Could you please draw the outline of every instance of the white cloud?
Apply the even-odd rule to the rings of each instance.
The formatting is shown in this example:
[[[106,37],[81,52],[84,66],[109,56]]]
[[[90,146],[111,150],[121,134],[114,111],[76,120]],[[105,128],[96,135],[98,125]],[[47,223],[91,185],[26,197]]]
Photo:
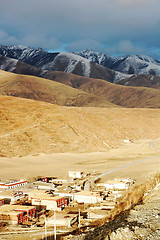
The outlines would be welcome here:
[[[133,54],[141,54],[147,52],[145,51],[147,50],[142,47],[137,46],[132,43],[132,42],[128,40],[124,40],[120,42],[111,47],[108,51],[110,53],[115,53],[115,52],[120,55]]]
[[[21,39],[20,41],[22,45],[30,46],[35,47],[41,47],[45,49],[46,49],[46,45],[48,49],[56,49],[61,47],[61,44],[56,38],[52,37],[48,37],[48,39],[45,35],[39,34],[31,34],[33,35],[28,35]]]
[[[67,47],[67,50],[72,51],[81,51],[87,49],[93,49],[99,51],[103,51],[104,47],[102,44],[97,41],[93,39],[83,39],[81,40],[75,41],[70,43]]]
[[[142,52],[143,50],[143,49],[134,45],[133,44],[132,42],[128,40],[123,40],[125,41],[121,41],[118,45],[117,48],[118,46],[118,51],[126,53],[128,52],[129,53],[135,53]]]
[[[104,46],[109,46],[118,51],[122,50],[127,51],[136,51],[141,50],[141,46],[144,45],[144,48],[154,48],[156,43],[156,48],[160,47],[160,43],[154,40],[160,38],[159,26],[157,24],[160,18],[159,16],[160,2],[159,0],[1,0],[0,9],[0,28],[5,31],[0,33],[0,40],[4,43],[6,38],[6,44],[18,43],[36,47],[40,47],[51,49],[59,48],[67,43],[68,49],[87,48],[93,48],[100,51],[103,50]],[[130,43],[124,42],[129,39]],[[7,33],[6,37],[2,36]]]
[[[16,38],[16,37],[13,36],[8,34],[8,33],[0,29],[0,44],[13,44],[18,42]]]

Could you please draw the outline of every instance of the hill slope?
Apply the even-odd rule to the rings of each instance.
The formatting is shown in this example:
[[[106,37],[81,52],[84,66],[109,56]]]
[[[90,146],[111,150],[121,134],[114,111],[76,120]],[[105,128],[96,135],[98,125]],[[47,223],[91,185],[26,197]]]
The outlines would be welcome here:
[[[31,154],[61,152],[92,152],[105,151],[122,143],[124,139],[154,139],[159,138],[159,128],[160,110],[154,109],[135,109],[113,108],[89,108],[65,107],[42,102],[14,97],[0,96],[0,119],[0,156],[3,157],[23,156]]]
[[[127,107],[159,108],[160,108],[160,92],[159,90],[150,88],[122,86],[115,84],[99,79],[86,78],[78,76],[71,74],[60,72],[51,72],[53,71],[45,73],[45,77],[68,85],[74,87],[72,88],[82,89],[83,91],[91,93],[97,95],[95,96],[100,96],[105,99],[105,100],[120,106]]]
[[[106,81],[99,79],[95,79],[82,77],[72,74],[61,72],[52,71],[48,71],[42,76],[47,79],[53,80],[54,81],[49,81],[41,78],[37,78],[32,76],[23,76],[9,73],[2,71],[0,75],[1,82],[0,94],[3,94],[16,96],[29,98],[37,100],[46,101],[51,103],[55,103],[60,105],[73,106],[92,106],[107,107],[111,106],[108,102],[121,106],[126,107],[139,107],[160,108],[160,91],[155,89],[146,88],[128,87],[112,84]],[[24,71],[24,63],[18,63],[23,67],[17,69]],[[64,83],[59,85],[55,82]],[[64,86],[68,84],[71,88]],[[84,90],[80,92],[75,89]]]
[[[158,89],[160,89],[160,77],[158,76],[148,75],[142,74],[138,74],[140,75],[134,75],[131,77],[127,79],[122,79],[116,82],[116,84],[118,84],[128,86],[133,86],[144,87],[148,87]]]
[[[0,70],[0,94],[26,98],[31,99],[43,101],[60,105],[71,106],[92,106],[109,107],[113,107],[114,105],[101,98],[89,93],[82,91],[83,90],[74,89],[69,86],[53,81],[41,78],[30,76],[21,75],[10,73]]]

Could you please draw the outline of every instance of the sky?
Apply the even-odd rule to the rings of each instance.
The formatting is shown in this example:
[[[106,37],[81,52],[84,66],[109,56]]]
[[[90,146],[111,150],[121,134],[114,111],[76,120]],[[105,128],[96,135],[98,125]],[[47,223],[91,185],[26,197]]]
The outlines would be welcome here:
[[[160,6],[160,0],[0,0],[0,45],[22,45],[36,48],[40,47],[46,50],[53,51],[81,51],[86,49],[90,49],[115,56],[134,54],[145,54],[160,60],[160,16],[159,12]]]

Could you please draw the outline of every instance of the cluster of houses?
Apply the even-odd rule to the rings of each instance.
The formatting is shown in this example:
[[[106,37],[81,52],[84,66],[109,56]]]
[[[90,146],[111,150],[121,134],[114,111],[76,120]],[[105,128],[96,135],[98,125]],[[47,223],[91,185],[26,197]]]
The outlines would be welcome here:
[[[56,224],[57,226],[70,228],[76,224],[86,225],[96,219],[102,218],[106,216],[108,212],[114,208],[118,200],[134,182],[132,179],[116,179],[107,181],[103,183],[94,183],[95,176],[88,173],[84,173],[80,171],[70,171],[68,179],[59,179],[51,177],[41,177],[37,178],[37,181],[30,183],[25,180],[13,181],[0,181],[0,222],[11,224],[23,224],[27,225],[36,224],[47,224],[47,226],[52,226]]]

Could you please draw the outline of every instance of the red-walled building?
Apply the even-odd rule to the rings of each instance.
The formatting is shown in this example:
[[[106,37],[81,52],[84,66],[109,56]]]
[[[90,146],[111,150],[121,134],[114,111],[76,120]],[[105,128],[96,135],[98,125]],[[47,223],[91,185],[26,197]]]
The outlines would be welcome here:
[[[34,190],[30,192],[29,193],[29,200],[31,200],[32,205],[39,206],[45,206],[47,210],[54,210],[61,211],[67,204],[67,199],[66,201],[65,197],[56,196],[52,196],[43,192],[43,191],[38,190]]]
[[[16,187],[21,187],[27,184],[27,181],[23,180],[18,180],[20,181],[6,181],[0,182],[0,188],[5,190],[9,190]]]
[[[10,205],[6,204],[0,207],[0,220],[8,222],[12,224],[21,224],[21,223],[25,224],[25,223],[27,224],[29,220],[31,220],[35,218],[36,211],[35,207],[31,206],[15,205]]]
[[[4,205],[4,199],[0,198],[0,206]]]

